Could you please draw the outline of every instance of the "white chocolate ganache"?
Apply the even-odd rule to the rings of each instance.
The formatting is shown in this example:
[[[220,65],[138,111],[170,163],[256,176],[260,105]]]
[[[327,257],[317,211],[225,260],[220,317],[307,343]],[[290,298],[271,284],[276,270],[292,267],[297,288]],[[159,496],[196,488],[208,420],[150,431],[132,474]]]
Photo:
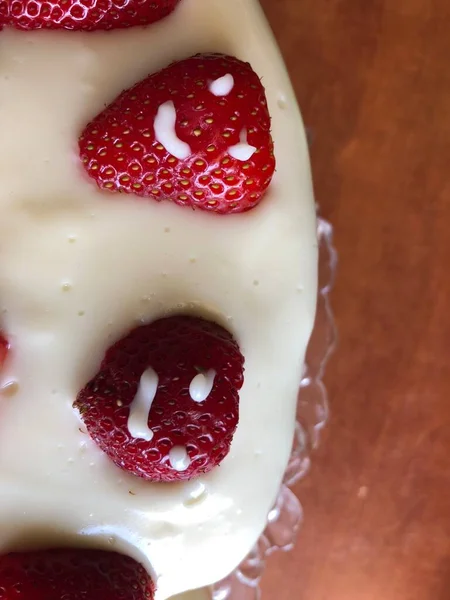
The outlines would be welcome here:
[[[317,250],[315,212],[305,134],[290,82],[277,48],[256,0],[183,0],[171,16],[152,26],[107,32],[26,32],[5,28],[0,34],[0,324],[12,346],[0,380],[0,552],[60,545],[89,546],[127,553],[143,563],[156,580],[158,600],[219,581],[233,570],[253,546],[264,527],[291,451],[298,389],[306,348],[315,317],[317,282]],[[263,80],[271,115],[277,170],[263,201],[254,211],[224,217],[181,208],[169,202],[113,201],[96,187],[79,165],[77,140],[83,127],[124,89],[172,62],[203,52],[220,52],[247,61]],[[107,348],[137,325],[180,311],[215,319],[234,335],[245,358],[245,381],[240,393],[240,418],[229,453],[221,465],[196,480],[170,484],[146,482],[117,468],[86,434],[72,405],[79,391],[96,372]],[[207,392],[213,372],[192,383],[191,398],[201,399]],[[227,78],[211,83],[211,93],[225,94],[233,83]],[[183,468],[183,455],[174,453],[173,466]],[[246,136],[232,152],[246,153]]]

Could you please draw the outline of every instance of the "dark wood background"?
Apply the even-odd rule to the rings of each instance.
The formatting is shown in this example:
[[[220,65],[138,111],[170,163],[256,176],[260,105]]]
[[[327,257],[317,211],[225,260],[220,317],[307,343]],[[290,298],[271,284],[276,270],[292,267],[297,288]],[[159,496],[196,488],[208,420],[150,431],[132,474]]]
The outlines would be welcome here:
[[[307,515],[296,552],[271,559],[263,598],[273,600],[450,600],[450,324],[450,217],[450,0],[261,0],[276,34],[293,80],[306,123],[313,131],[312,163],[317,197],[323,213],[335,226],[340,265],[333,303],[340,335],[339,348],[327,372],[332,416],[318,452],[314,455],[312,472],[297,489]]]

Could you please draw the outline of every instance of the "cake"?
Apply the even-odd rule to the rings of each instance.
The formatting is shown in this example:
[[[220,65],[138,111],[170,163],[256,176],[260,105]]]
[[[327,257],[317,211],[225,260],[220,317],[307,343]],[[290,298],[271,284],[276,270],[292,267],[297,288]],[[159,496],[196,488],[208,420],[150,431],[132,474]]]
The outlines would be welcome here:
[[[288,75],[258,3],[253,0],[188,0],[152,2],[166,11],[142,26],[142,17],[123,26],[99,19],[83,28],[83,14],[73,11],[75,23],[60,19],[51,25],[36,0],[1,0],[0,9],[0,132],[0,322],[5,356],[0,373],[0,547],[1,556],[59,548],[95,549],[129,556],[142,565],[154,584],[154,600],[161,600],[214,583],[229,574],[248,553],[263,530],[291,451],[297,398],[305,351],[314,321],[317,285],[317,249],[315,212],[305,134]],[[248,163],[253,173],[239,188],[222,187],[200,172],[196,192],[189,177],[173,195],[171,173],[140,171],[138,181],[107,166],[108,127],[115,121],[124,133],[121,110],[128,111],[135,98],[150,103],[167,77],[190,86],[189,74],[198,68],[221,74],[200,84],[202,96],[226,110],[246,80],[249,87],[240,94],[259,94],[261,105],[257,120],[265,136],[258,138],[257,127],[232,129],[225,149],[240,174]],[[182,400],[200,408],[223,382],[228,412],[215,417],[229,417],[214,460],[193,458],[189,452],[201,438],[189,444],[169,440],[159,471],[134,468],[129,458],[152,440],[152,401],[157,398],[158,376],[149,364],[142,364],[138,379],[125,383],[138,403],[133,422],[131,404],[111,394],[128,426],[122,445],[117,435],[115,454],[107,447],[115,425],[97,432],[98,406],[111,392],[111,362],[127,354],[130,343],[154,344],[183,318],[186,346],[171,341],[170,352],[184,352],[190,368],[197,368],[198,348],[229,344],[233,375],[222,376],[212,366],[201,370]],[[196,141],[182,141],[178,96],[170,94],[155,104],[149,136],[171,164],[197,158]],[[201,329],[201,341],[191,346],[190,326]],[[168,421],[181,414],[175,396]],[[195,137],[208,136],[208,124],[190,133]],[[262,156],[269,175],[259,172],[258,159]]]
[[[182,594],[171,598],[171,600],[208,600],[211,598],[208,594],[208,590],[206,588],[187,592]]]

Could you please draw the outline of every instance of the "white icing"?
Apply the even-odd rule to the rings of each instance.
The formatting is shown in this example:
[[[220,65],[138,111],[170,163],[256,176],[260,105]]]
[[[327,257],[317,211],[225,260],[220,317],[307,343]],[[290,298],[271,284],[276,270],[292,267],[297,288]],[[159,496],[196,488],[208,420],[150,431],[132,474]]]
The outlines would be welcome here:
[[[150,367],[146,369],[141,377],[136,395],[130,407],[130,411],[128,421],[128,429],[133,438],[151,441],[153,437],[153,432],[148,425],[148,418],[150,410],[158,388],[158,374]]]
[[[196,480],[198,481],[193,481],[192,489],[189,492],[189,500],[193,501],[197,501],[198,500],[203,496],[205,495],[206,491],[206,486],[203,482]]]
[[[187,452],[186,448],[182,446],[174,446],[169,453],[169,461],[173,469],[180,472],[185,471],[189,467],[191,462]]]
[[[188,158],[192,153],[189,145],[178,138],[177,136],[175,127],[176,123],[176,110],[173,101],[168,101],[159,106],[154,122],[154,130],[156,140],[163,145],[168,152],[180,160]]]
[[[0,35],[0,327],[9,333],[13,346],[1,380],[19,382],[14,396],[0,395],[0,550],[35,543],[51,543],[91,545],[133,554],[158,576],[158,600],[223,579],[253,547],[274,501],[291,448],[296,401],[304,353],[315,316],[317,272],[316,222],[306,141],[293,94],[278,51],[256,0],[182,0],[173,15],[155,26],[103,33],[25,32],[4,28]],[[200,51],[223,51],[250,62],[266,86],[278,171],[259,209],[228,218],[121,195],[103,194],[83,172],[74,151],[81,128],[123,91],[164,65]],[[106,349],[141,322],[149,322],[180,309],[216,318],[235,335],[245,356],[245,380],[240,395],[240,416],[230,453],[219,467],[199,480],[208,490],[200,502],[185,506],[187,484],[166,485],[146,482],[119,469],[97,448],[71,405],[80,389],[97,373]],[[281,92],[288,103],[283,111],[276,104]],[[72,290],[62,293],[60,282],[71,282]]]
[[[249,160],[253,155],[256,152],[257,148],[248,144],[247,137],[247,129],[244,128],[240,134],[240,143],[237,144],[228,148],[228,154],[233,157],[240,161],[244,162]]]
[[[193,378],[190,384],[189,391],[191,397],[195,402],[200,403],[204,402],[207,398],[211,392],[213,387],[216,374],[214,370],[210,369],[207,373],[200,373]]]
[[[7,381],[1,384],[0,385],[0,394],[2,394],[5,396],[11,396],[18,392],[19,386],[19,384],[15,381]]]
[[[203,589],[195,590],[178,595],[171,598],[170,600],[210,600],[211,596],[211,592],[205,588]]]
[[[231,74],[227,74],[213,81],[209,85],[209,89],[212,94],[218,97],[228,96],[232,90],[234,86],[234,79]]]

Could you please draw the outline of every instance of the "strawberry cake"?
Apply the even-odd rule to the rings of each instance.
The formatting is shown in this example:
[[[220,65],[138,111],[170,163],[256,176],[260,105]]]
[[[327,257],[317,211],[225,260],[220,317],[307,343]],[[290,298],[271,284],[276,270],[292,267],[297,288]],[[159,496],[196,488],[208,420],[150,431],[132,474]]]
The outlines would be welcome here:
[[[210,585],[228,575],[252,548],[264,527],[291,451],[298,387],[315,314],[317,278],[317,250],[315,214],[306,141],[296,101],[281,59],[257,0],[0,0],[0,415],[0,600],[160,600]]]

